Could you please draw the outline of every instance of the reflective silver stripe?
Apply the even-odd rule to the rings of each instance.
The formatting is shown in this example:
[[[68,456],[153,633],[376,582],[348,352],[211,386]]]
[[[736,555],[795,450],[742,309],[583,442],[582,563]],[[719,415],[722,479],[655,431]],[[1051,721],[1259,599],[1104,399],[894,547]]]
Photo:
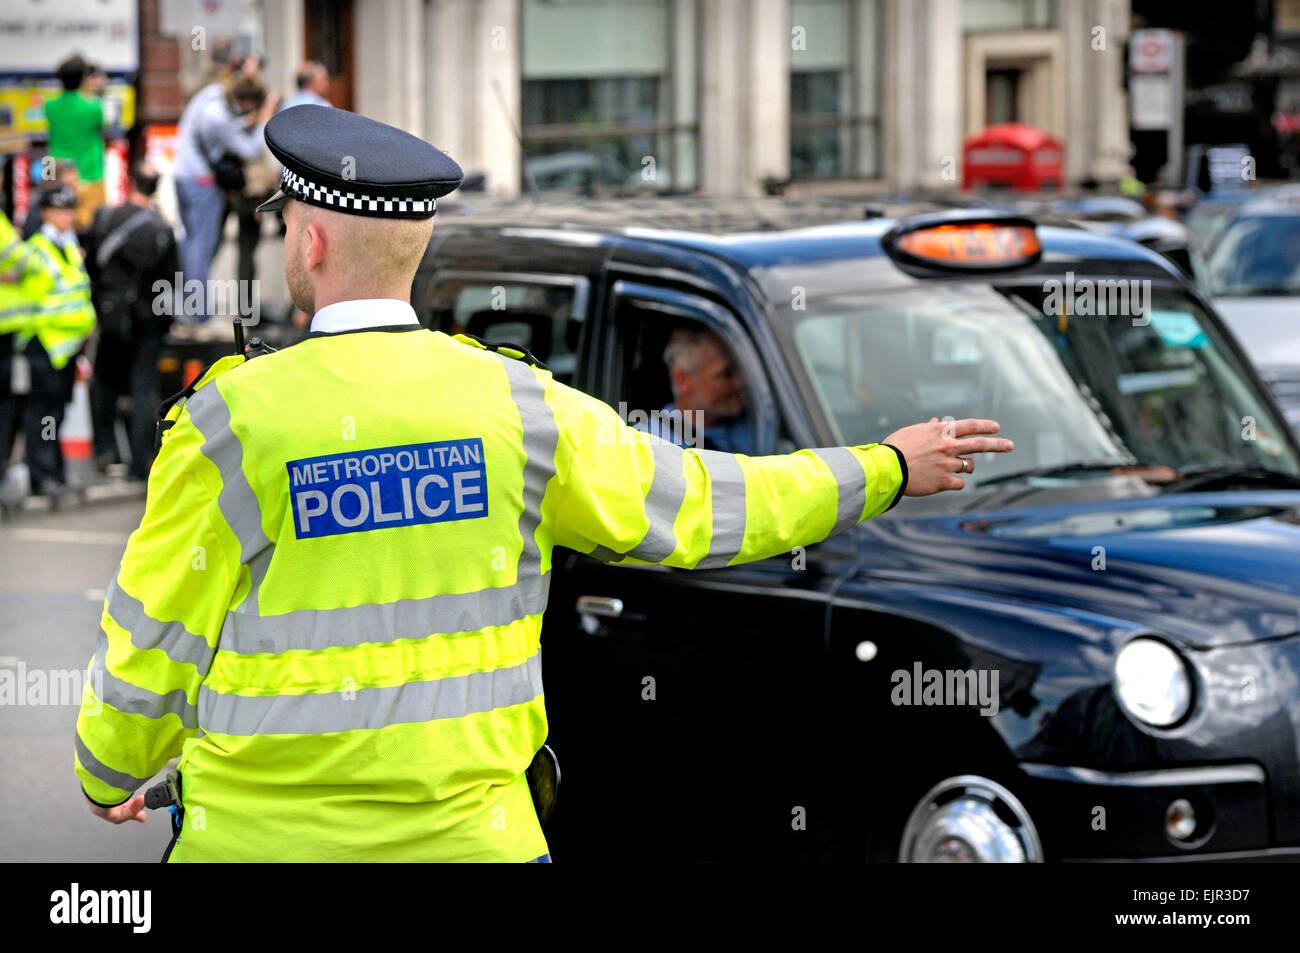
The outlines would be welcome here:
[[[55,358],[65,356],[70,356],[79,350],[85,338],[78,338],[65,341],[58,345],[47,347],[45,349],[50,358]]]
[[[536,531],[541,521],[541,504],[550,480],[555,474],[555,458],[559,437],[559,430],[552,410],[545,400],[543,385],[532,368],[520,361],[502,357],[502,362],[509,381],[512,396],[519,411],[522,427],[523,449],[526,456],[524,471],[523,506],[519,522],[519,531],[524,543],[517,568],[520,582],[527,576],[541,574],[541,555],[536,540]]]
[[[681,449],[667,440],[646,434],[651,443],[655,466],[652,483],[645,500],[645,511],[649,524],[647,531],[639,544],[626,553],[621,553],[604,546],[598,546],[588,555],[606,562],[616,562],[628,556],[649,562],[658,563],[670,556],[677,549],[677,540],[673,527],[686,493],[686,483],[683,470],[683,455]]]
[[[24,270],[28,260],[33,254],[29,246],[24,243],[22,253],[11,263],[11,267],[16,268],[20,270]]]
[[[112,769],[95,757],[78,732],[75,737],[75,750],[83,768],[95,778],[115,788],[133,792],[148,781],[148,777],[142,778]]]
[[[866,475],[864,467],[848,448],[837,447],[817,449],[811,451],[829,466],[838,486],[838,500],[836,521],[830,535],[842,532],[856,525],[859,521],[866,505]]]
[[[59,314],[79,310],[88,306],[88,302],[81,299],[75,299],[58,304],[39,307],[40,313],[47,316],[51,314]]]
[[[75,284],[69,283],[66,269],[72,266],[65,266],[59,258],[52,242],[38,234],[36,237],[44,238],[43,242],[29,241],[29,247],[44,261],[48,271],[52,273],[55,279],[51,294],[61,294],[74,290],[84,290],[89,288],[89,282],[79,281]]]
[[[55,280],[54,292],[61,290],[64,279],[63,268],[50,251],[53,247],[52,243],[39,242],[31,241],[29,246],[44,263],[49,271],[53,273]]]
[[[134,685],[107,671],[105,658],[108,646],[107,637],[102,634],[89,673],[92,683],[103,686],[98,698],[105,704],[123,713],[135,714],[154,719],[173,714],[180,718],[184,728],[197,728],[196,706],[190,704],[184,690],[177,689],[161,694]]]
[[[90,303],[83,299],[74,299],[50,305],[47,298],[47,302],[31,305],[33,312],[45,317],[84,309],[90,307]]]
[[[525,703],[535,699],[543,691],[540,653],[519,664],[497,670],[393,686],[357,689],[351,692],[269,696],[249,696],[218,693],[202,685],[199,692],[199,718],[205,732],[241,736],[273,734],[315,734],[378,729],[397,724],[418,723],[473,714]]]
[[[31,254],[31,250],[23,241],[20,237],[15,237],[2,249],[0,249],[0,262],[5,262],[14,251],[20,247],[23,253],[7,265],[11,269],[25,262],[26,258]]]
[[[250,585],[248,593],[245,599],[237,608],[236,612],[242,616],[260,616],[260,608],[259,604],[261,587],[265,580],[275,548],[271,545],[254,555],[248,562],[250,577]]]
[[[218,503],[222,515],[231,528],[241,547],[240,563],[247,564],[270,543],[262,528],[262,517],[259,503],[242,468],[243,449],[239,439],[232,429],[230,411],[216,384],[212,382],[198,390],[184,405],[193,424],[205,439],[200,451],[219,469],[222,482]]]
[[[208,673],[215,650],[203,637],[193,634],[179,621],[164,622],[152,618],[145,611],[142,603],[124,591],[115,575],[108,592],[107,603],[108,613],[116,623],[130,634],[132,646],[142,650],[161,649],[174,663],[194,665],[200,677]]]
[[[515,585],[461,593],[440,594],[432,597],[320,610],[301,610],[275,615],[259,616],[241,611],[227,613],[220,641],[220,651],[246,654],[348,647],[370,642],[389,642],[399,639],[421,639],[436,634],[478,630],[492,626],[505,625],[542,612],[546,609],[550,575],[523,575]]]
[[[725,567],[738,555],[743,545],[746,517],[746,497],[744,472],[734,454],[698,449],[697,453],[709,471],[711,483],[712,517],[712,533],[709,552],[695,567],[702,569]]]
[[[629,554],[635,558],[657,563],[671,555],[678,546],[673,527],[686,493],[686,483],[683,470],[683,455],[680,449],[668,441],[656,438],[651,443],[655,466],[653,480],[645,501],[645,512],[650,524],[646,536]]]

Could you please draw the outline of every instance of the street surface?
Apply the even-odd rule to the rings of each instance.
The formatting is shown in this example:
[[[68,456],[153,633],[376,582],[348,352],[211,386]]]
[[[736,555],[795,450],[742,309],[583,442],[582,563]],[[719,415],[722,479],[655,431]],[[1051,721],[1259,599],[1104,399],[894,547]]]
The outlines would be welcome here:
[[[62,511],[15,512],[0,524],[0,678],[16,681],[21,672],[34,673],[51,685],[49,673],[60,673],[63,680],[84,672],[97,642],[105,590],[118,566],[129,533],[138,525],[144,506],[142,490],[136,499],[79,506],[68,503]],[[0,703],[0,796],[7,808],[0,822],[0,861],[158,861],[171,835],[167,811],[152,811],[147,822],[112,825],[93,816],[85,805],[73,767],[73,741],[78,711],[77,702],[31,704],[30,690],[20,704]],[[283,242],[274,223],[264,223],[264,237],[256,253],[261,303],[280,309],[288,297],[283,270]],[[235,278],[237,262],[236,219],[232,216],[226,221],[226,237],[213,263],[212,278]],[[103,482],[86,461],[69,461],[68,477],[75,486]]]
[[[15,679],[22,663],[30,673],[83,672],[95,648],[105,590],[117,567],[128,536],[139,522],[145,504],[138,499],[49,512],[20,514],[0,526],[0,677]],[[78,702],[48,697],[45,704],[32,704],[29,692],[27,703],[0,705],[0,802],[7,806],[0,816],[0,861],[58,861],[63,862],[158,861],[169,839],[169,815],[164,811],[151,812],[147,823],[130,822],[116,827],[93,816],[86,807],[73,766],[73,742]]]

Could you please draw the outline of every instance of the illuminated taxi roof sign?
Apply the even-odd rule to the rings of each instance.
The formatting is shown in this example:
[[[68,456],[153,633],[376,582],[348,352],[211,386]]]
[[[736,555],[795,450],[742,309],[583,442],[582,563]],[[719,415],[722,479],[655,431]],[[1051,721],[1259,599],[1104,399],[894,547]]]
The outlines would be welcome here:
[[[924,267],[969,271],[999,270],[1021,266],[1037,260],[1042,250],[1033,221],[1024,217],[990,213],[943,213],[910,219],[893,229],[882,240],[885,248],[892,257],[901,263]]]

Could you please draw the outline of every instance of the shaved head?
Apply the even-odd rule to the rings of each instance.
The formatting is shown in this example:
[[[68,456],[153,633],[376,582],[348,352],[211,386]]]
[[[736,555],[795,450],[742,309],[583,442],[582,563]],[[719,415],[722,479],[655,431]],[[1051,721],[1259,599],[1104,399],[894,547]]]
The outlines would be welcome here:
[[[295,306],[309,315],[334,301],[370,298],[396,298],[408,301],[412,282],[431,236],[434,220],[377,218],[344,213],[289,199],[282,210],[286,224],[285,267],[290,293]]]

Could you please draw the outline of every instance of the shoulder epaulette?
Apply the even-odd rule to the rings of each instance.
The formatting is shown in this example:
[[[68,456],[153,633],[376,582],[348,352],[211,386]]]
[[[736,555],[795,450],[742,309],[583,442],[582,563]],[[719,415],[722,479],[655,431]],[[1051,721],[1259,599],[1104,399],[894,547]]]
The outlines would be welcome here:
[[[245,363],[246,359],[243,355],[227,355],[209,364],[192,382],[179,392],[164,400],[159,406],[156,412],[156,426],[154,446],[155,454],[160,450],[164,434],[175,424],[186,401],[199,390],[211,383],[218,377]]]
[[[489,342],[468,333],[462,333],[453,336],[454,340],[466,345],[492,351],[549,372],[550,368],[544,363],[538,359],[529,351],[521,346],[505,342]]]

